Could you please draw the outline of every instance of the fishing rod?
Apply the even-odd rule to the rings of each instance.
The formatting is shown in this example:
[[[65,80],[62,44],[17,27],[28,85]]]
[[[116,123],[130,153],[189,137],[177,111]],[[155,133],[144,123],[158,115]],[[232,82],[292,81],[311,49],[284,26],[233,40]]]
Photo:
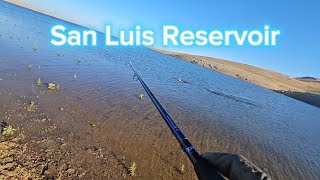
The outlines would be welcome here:
[[[137,72],[131,61],[130,60],[130,64],[134,72],[134,77],[137,77],[140,82],[150,98],[169,127],[171,131],[174,135],[178,141],[182,148],[189,158],[192,163],[194,164],[199,160],[200,156],[199,154],[190,142],[179,128],[174,121],[163,107],[159,102],[145,83]]]
[[[186,153],[191,162],[192,163],[197,175],[200,180],[224,180],[225,178],[219,173],[217,168],[215,167],[201,156],[190,142],[183,133],[174,121],[156,98],[138,73],[136,69],[133,65],[131,61],[130,60],[130,64],[132,69],[134,73],[133,80],[136,76],[140,82],[144,89],[147,93],[151,100],[158,110],[162,117],[165,121],[169,127],[171,131],[179,143],[184,152]],[[231,155],[229,157],[229,161],[231,156],[231,164],[228,165],[229,164],[222,163],[223,166],[227,165],[230,169],[232,163],[233,164],[238,164],[236,165],[242,164],[244,163],[235,163],[233,162],[234,158],[235,157]],[[227,160],[225,155],[223,159]],[[262,171],[257,171],[260,172]]]
[[[131,61],[130,60],[130,64],[134,72],[134,78],[136,77],[140,82],[150,98],[167,124],[181,146],[181,147],[191,161],[193,165],[197,175],[200,180],[224,180],[226,177],[230,179],[239,179],[266,180],[270,180],[269,176],[265,173],[259,168],[249,161],[242,156],[239,156],[235,154],[225,153],[212,153],[216,155],[214,159],[217,161],[215,166],[206,160],[201,156],[199,154],[194,147],[179,128],[174,121],[156,98],[137,72]],[[219,167],[214,167],[218,164],[220,164]]]

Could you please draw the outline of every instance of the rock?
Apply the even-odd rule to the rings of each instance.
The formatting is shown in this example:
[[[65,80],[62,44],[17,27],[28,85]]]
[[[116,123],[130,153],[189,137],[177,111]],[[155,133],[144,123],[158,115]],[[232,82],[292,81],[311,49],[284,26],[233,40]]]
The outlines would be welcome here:
[[[51,173],[47,170],[45,170],[43,174],[46,176],[49,176],[50,174]]]
[[[45,153],[46,151],[46,157],[51,157],[53,154],[52,150],[47,151],[46,149]]]
[[[127,177],[127,174],[123,173],[122,172],[122,177],[125,178]]]
[[[61,165],[59,169],[61,171],[66,171],[68,167],[69,166],[65,163]]]
[[[50,171],[50,175],[55,175],[57,172],[57,164],[53,162],[50,162],[49,165],[48,170]]]
[[[49,140],[47,141],[45,146],[49,149],[58,149],[59,147],[59,143],[56,142],[52,140]]]
[[[88,148],[86,151],[91,154],[95,152],[94,151],[92,148]]]
[[[60,145],[60,149],[62,152],[66,152],[67,150],[67,144],[64,143]]]
[[[77,177],[81,178],[87,173],[82,173]]]
[[[14,165],[14,163],[8,163],[2,166],[0,166],[0,169],[7,170],[13,169]]]
[[[67,170],[67,173],[70,174],[74,174],[75,173],[75,169],[70,168],[70,169]]]

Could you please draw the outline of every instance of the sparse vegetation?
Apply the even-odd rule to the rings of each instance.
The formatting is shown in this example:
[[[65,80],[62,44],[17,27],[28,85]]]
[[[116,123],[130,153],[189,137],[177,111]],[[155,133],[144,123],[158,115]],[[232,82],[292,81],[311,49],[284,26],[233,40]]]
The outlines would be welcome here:
[[[11,125],[7,125],[9,126],[3,128],[2,135],[5,136],[11,136],[15,133],[13,132],[16,131],[16,129],[14,129]]]
[[[140,100],[143,100],[144,99],[144,95],[142,94],[140,94],[139,97]]]
[[[42,83],[41,79],[39,78],[37,82],[37,86],[40,87],[41,87]]]
[[[97,155],[99,157],[103,157],[103,150],[100,148],[96,150],[93,154]]]
[[[129,168],[128,169],[130,177],[131,176],[135,176],[136,175],[136,171],[137,165],[135,162],[131,162]]]
[[[60,91],[60,85],[58,84],[52,83],[48,83],[48,89],[51,90],[55,90]]]
[[[179,172],[182,174],[184,174],[185,170],[185,166],[186,165],[182,164],[181,165],[179,168]]]
[[[48,89],[51,90],[55,90],[56,89],[56,85],[53,83],[49,83],[48,85]]]
[[[90,126],[93,128],[97,127],[96,126],[94,123],[89,122]]]
[[[27,106],[27,111],[31,112],[35,110],[36,108],[35,102],[33,101],[31,101]]]

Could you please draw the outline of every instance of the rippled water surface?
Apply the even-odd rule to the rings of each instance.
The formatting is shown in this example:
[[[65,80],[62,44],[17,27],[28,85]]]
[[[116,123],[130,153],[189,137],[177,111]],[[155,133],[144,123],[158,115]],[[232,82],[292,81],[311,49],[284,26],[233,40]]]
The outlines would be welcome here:
[[[55,99],[66,97],[74,97],[66,103],[73,104],[80,104],[87,108],[87,112],[94,112],[97,118],[109,128],[106,133],[118,146],[118,150],[137,160],[145,170],[150,177],[156,177],[160,170],[163,178],[170,177],[173,171],[168,164],[174,166],[180,163],[187,163],[187,160],[149,99],[139,101],[138,95],[144,92],[140,84],[132,79],[133,73],[129,65],[130,60],[134,63],[137,69],[147,84],[170,114],[200,152],[209,151],[231,152],[240,153],[255,163],[271,175],[273,179],[318,179],[320,174],[320,109],[235,78],[227,76],[157,52],[146,48],[118,47],[104,47],[103,42],[103,34],[99,34],[101,45],[94,47],[55,47],[50,44],[50,29],[53,25],[62,24],[71,29],[83,29],[82,27],[12,5],[0,1],[0,88],[7,89],[13,89],[24,95],[35,96],[31,85],[40,77],[45,82],[60,82],[62,92],[46,97],[54,103]],[[32,72],[26,70],[29,63],[33,65]],[[71,79],[76,72],[77,80]],[[189,175],[194,178],[194,173]]]

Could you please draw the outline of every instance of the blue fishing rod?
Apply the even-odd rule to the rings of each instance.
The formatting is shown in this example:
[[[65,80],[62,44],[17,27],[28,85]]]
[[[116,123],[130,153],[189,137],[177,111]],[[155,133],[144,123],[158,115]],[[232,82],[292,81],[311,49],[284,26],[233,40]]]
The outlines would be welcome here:
[[[202,157],[199,154],[194,147],[186,137],[167,112],[156,98],[137,72],[131,61],[130,62],[131,68],[133,69],[134,73],[134,78],[137,77],[137,78],[140,82],[150,98],[169,127],[171,131],[181,146],[181,147],[188,157],[194,166],[194,168],[198,170],[197,171],[199,179],[222,179],[222,178],[215,170],[215,168],[203,161]],[[211,174],[210,177],[205,177],[200,174]]]
[[[130,60],[130,64],[135,74],[134,76],[137,77],[140,82],[150,98],[169,127],[171,131],[174,135],[178,141],[182,148],[189,158],[192,163],[196,163],[200,156],[188,139],[185,136],[179,128],[174,121],[163,107],[159,102],[145,83],[137,72],[131,61]]]

